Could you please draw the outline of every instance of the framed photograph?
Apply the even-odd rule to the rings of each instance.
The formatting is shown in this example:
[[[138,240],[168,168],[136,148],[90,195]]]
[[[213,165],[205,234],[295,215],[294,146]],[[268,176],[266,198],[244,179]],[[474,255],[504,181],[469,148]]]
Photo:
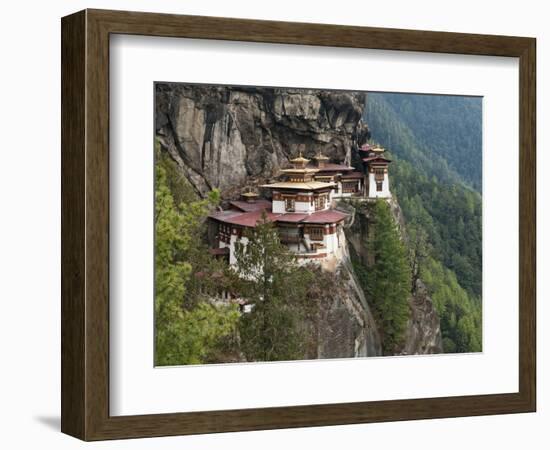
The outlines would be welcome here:
[[[62,18],[62,431],[83,441],[527,412],[536,409],[535,259],[536,208],[535,38],[530,38],[97,10],[87,10]]]

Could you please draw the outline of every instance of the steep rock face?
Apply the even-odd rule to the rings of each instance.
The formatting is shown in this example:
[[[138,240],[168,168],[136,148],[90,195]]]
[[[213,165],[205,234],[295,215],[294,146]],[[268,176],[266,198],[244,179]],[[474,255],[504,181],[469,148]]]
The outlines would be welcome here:
[[[405,335],[405,340],[400,353],[404,355],[411,354],[430,354],[442,352],[442,338],[440,328],[440,319],[434,307],[431,299],[423,282],[418,278],[412,294],[409,300],[410,309],[411,313],[409,318]]]
[[[377,327],[363,292],[359,285],[347,254],[334,274],[334,284],[330,290],[322,292],[317,300],[318,307],[314,317],[310,320],[308,334],[312,342],[310,343],[307,357],[314,359],[377,356],[382,354],[381,342]]]
[[[353,144],[365,142],[368,136],[368,128],[361,120],[365,101],[365,94],[303,89],[283,89],[271,88],[249,89],[245,87],[203,86],[163,83],[156,83],[156,134],[163,148],[169,152],[198,193],[204,194],[212,188],[219,188],[224,198],[234,197],[246,185],[264,181],[277,174],[278,170],[287,165],[289,159],[298,155],[301,150],[306,157],[311,157],[320,150],[333,160],[350,163]]]
[[[411,294],[408,300],[410,312],[404,342],[399,350],[399,354],[429,354],[442,352],[442,341],[439,317],[425,286],[420,279],[411,290]],[[339,208],[347,212],[351,218],[345,234],[351,251],[364,265],[368,266],[372,264],[372,257],[365,244],[368,238],[373,217],[367,201],[356,201],[351,204],[341,202]],[[389,203],[391,212],[403,239],[407,240],[405,224],[401,209],[396,199],[391,199]]]

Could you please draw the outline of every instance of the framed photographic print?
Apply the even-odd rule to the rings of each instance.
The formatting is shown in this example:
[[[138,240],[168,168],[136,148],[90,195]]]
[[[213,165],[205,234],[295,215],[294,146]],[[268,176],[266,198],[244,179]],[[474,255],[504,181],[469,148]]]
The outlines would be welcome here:
[[[62,431],[85,440],[93,440],[480,415],[534,411],[536,403],[535,278],[535,39],[527,38],[95,10],[85,10],[62,19]]]

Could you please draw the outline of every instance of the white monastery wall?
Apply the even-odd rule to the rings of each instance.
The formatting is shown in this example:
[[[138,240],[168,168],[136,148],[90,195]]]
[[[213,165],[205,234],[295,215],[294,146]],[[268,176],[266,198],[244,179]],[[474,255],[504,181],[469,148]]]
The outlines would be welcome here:
[[[386,173],[383,180],[382,187],[382,191],[377,191],[375,177],[374,173],[369,173],[369,191],[368,198],[390,198],[391,194],[389,188],[389,183],[388,174]]]

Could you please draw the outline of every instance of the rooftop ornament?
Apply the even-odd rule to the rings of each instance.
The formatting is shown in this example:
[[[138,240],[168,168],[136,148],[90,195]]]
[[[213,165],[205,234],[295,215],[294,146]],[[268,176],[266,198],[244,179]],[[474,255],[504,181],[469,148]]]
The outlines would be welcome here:
[[[259,196],[259,194],[250,190],[248,190],[248,191],[241,194],[241,197],[246,200],[246,201],[251,202],[255,201]]]
[[[316,161],[317,167],[321,168],[325,167],[326,164],[329,159],[327,156],[323,155],[321,151],[319,151],[314,157],[314,158]]]
[[[314,160],[315,159],[319,161],[321,160],[325,161],[329,160],[329,158],[320,152],[314,156]]]
[[[302,152],[300,151],[299,157],[295,158],[290,160],[290,162],[297,166],[302,167],[304,167],[306,164],[310,162],[310,160],[302,156]]]

